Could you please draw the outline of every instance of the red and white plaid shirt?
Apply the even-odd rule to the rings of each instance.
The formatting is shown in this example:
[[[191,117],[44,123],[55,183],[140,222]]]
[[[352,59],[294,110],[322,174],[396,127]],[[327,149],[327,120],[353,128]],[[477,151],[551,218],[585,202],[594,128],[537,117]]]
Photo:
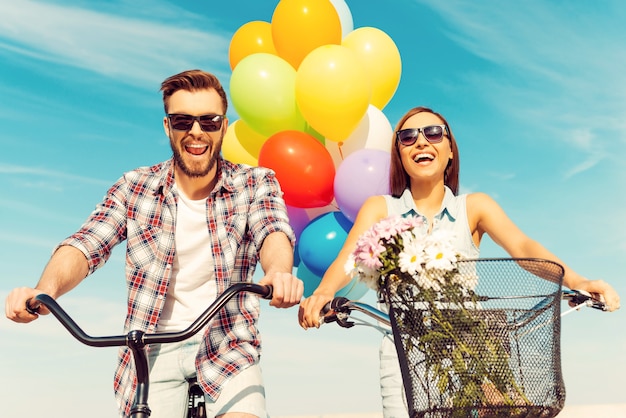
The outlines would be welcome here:
[[[88,259],[90,274],[104,264],[117,244],[127,239],[126,260],[128,303],[125,331],[136,330],[154,334],[162,311],[171,276],[175,252],[175,223],[178,198],[173,190],[174,178],[172,159],[154,166],[139,168],[125,174],[111,187],[102,201],[79,230],[60,244],[73,246],[81,250]],[[219,163],[218,183],[207,200],[207,230],[211,240],[213,261],[219,295],[232,283],[251,280],[258,260],[258,253],[265,238],[272,232],[282,231],[289,236],[293,245],[295,237],[289,223],[280,187],[273,172],[268,169],[234,164],[222,159]],[[257,321],[259,313],[259,302],[256,296],[243,292],[233,298],[216,316],[207,329],[196,360],[198,379],[206,393],[213,399],[217,398],[224,383],[240,370],[258,361],[260,353],[260,342]],[[135,396],[136,378],[129,348],[121,348],[114,383],[114,388],[120,411],[126,416],[129,412]]]

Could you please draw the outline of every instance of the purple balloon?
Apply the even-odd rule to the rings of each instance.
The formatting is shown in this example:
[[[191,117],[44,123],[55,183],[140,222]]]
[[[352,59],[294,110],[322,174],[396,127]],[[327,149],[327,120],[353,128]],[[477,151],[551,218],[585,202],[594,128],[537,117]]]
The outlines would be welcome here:
[[[334,182],[334,190],[336,202],[344,216],[354,222],[357,214],[365,200],[370,196],[388,194],[390,193],[389,179],[390,153],[379,149],[362,149],[354,152],[344,159],[337,169]]]
[[[310,221],[310,219],[305,209],[299,208],[294,207],[286,204],[286,207],[289,219],[289,222],[292,228],[297,240],[300,236],[305,227],[307,226]]]

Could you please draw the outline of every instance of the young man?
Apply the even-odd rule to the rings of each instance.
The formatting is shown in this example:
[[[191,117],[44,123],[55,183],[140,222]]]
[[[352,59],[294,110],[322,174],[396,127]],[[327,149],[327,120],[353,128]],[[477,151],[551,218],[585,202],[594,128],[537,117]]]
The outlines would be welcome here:
[[[128,309],[124,330],[136,329],[151,333],[183,330],[231,283],[251,280],[258,261],[265,274],[259,283],[274,286],[272,306],[286,308],[298,304],[303,294],[303,283],[292,275],[294,238],[278,182],[271,170],[234,164],[220,157],[221,144],[228,125],[226,95],[218,79],[212,74],[197,69],[170,76],[161,86],[165,111],[163,125],[173,153],[172,159],[150,167],[143,167],[124,174],[109,190],[103,200],[79,230],[60,244],[49,261],[36,287],[14,289],[6,299],[6,316],[15,322],[30,322],[38,317],[25,309],[26,300],[42,292],[56,298],[69,291],[106,262],[114,246],[127,240],[126,262]],[[257,325],[259,310],[258,297],[244,292],[235,297],[197,338],[179,343],[149,347],[151,418],[184,416],[187,394],[187,380],[196,376],[206,395],[208,416],[237,417],[265,417],[265,400],[260,368],[258,364],[260,348]],[[129,349],[122,348],[113,388],[122,414],[127,415],[132,405],[136,380]],[[43,306],[40,313],[49,313]]]

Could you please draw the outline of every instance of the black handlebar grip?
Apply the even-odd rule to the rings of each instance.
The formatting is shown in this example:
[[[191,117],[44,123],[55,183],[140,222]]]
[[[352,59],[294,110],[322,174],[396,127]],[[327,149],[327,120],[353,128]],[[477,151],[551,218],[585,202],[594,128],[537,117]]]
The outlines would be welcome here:
[[[27,312],[34,315],[38,314],[40,309],[41,304],[42,303],[38,302],[35,304],[31,304],[32,299],[31,298],[27,299],[25,304],[25,308]]]
[[[325,304],[321,311],[321,315],[326,315],[328,312],[332,310],[337,311],[341,311],[343,307],[346,303],[350,302],[350,300],[344,297],[335,297],[333,300]]]
[[[331,309],[331,302],[329,302],[325,304],[320,313],[321,313],[322,316],[326,315]]]
[[[344,297],[335,297],[331,302],[331,308],[336,311],[341,311],[341,310],[350,300]]]

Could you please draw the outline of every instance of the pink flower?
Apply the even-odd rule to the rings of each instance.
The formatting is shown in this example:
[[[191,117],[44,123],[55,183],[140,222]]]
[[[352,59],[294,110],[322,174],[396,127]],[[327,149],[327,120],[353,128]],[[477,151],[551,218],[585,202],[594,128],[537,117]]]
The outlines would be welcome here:
[[[383,219],[374,225],[371,229],[376,236],[380,239],[387,241],[393,236],[397,234],[400,221],[400,216],[392,216]]]
[[[377,269],[382,267],[382,263],[378,257],[385,251],[385,247],[380,242],[377,235],[371,230],[368,230],[361,236],[357,242],[357,248],[354,253],[355,261],[357,264],[361,264],[370,269]]]
[[[420,229],[419,228],[423,227],[424,223],[424,219],[421,217],[415,216],[411,215],[413,216],[409,216],[402,218],[403,225],[403,229],[407,230],[416,228]]]

